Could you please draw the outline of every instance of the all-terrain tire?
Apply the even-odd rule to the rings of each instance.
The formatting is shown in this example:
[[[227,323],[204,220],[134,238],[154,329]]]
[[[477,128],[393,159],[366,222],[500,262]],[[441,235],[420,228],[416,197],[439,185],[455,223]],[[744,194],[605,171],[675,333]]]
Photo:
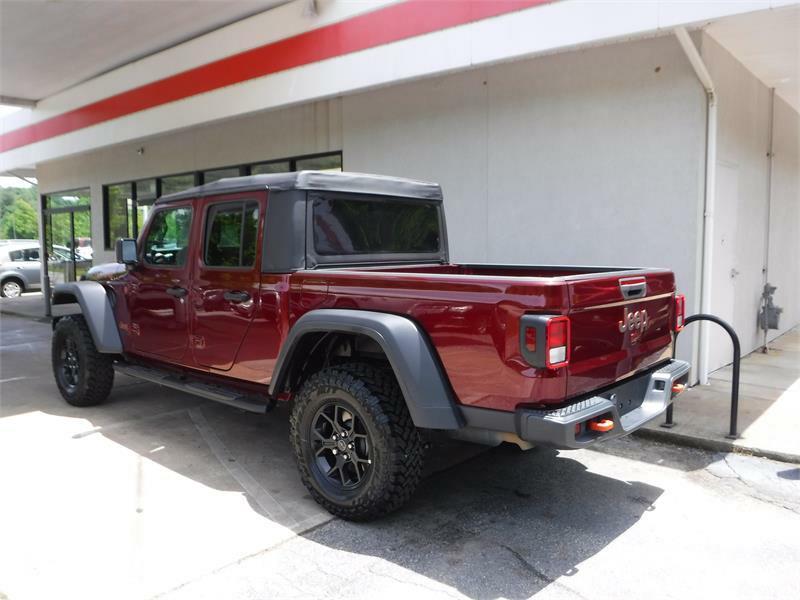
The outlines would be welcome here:
[[[57,386],[61,394],[68,403],[75,406],[86,407],[100,404],[107,398],[112,388],[114,378],[113,357],[97,351],[87,324],[82,315],[70,315],[60,319],[55,327],[52,340],[52,366]]]
[[[302,481],[315,500],[332,514],[348,520],[361,521],[375,519],[399,508],[409,500],[418,486],[422,470],[424,455],[423,441],[411,418],[393,372],[390,368],[361,363],[350,363],[323,369],[310,377],[302,386],[295,400],[290,419],[290,436]],[[326,411],[332,405],[351,412],[361,425],[361,429],[368,438],[369,461],[362,480],[349,490],[324,475],[325,463],[320,467],[320,460],[334,460],[330,455],[321,459],[315,450],[314,444],[321,444],[311,429],[319,420],[320,411]]]

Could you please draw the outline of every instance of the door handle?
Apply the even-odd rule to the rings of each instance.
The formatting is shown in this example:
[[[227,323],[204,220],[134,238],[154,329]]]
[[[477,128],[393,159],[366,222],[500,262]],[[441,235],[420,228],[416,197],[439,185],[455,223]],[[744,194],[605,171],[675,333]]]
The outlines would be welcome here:
[[[170,287],[166,289],[166,293],[177,298],[181,298],[185,297],[188,293],[186,289],[181,287],[176,286],[174,287]]]
[[[227,300],[233,303],[242,303],[247,301],[251,298],[249,293],[241,291],[229,291],[225,292],[223,296],[225,300]]]

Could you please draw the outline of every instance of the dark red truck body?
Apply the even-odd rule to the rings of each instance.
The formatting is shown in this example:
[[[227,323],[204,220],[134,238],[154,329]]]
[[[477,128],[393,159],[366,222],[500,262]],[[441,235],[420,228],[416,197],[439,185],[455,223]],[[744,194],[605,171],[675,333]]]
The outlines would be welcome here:
[[[66,401],[75,406],[95,406],[109,397],[116,372],[258,414],[269,411],[278,401],[290,401],[289,436],[301,479],[312,497],[334,515],[364,521],[388,513],[408,501],[421,477],[428,439],[436,430],[460,439],[493,445],[508,441],[526,449],[536,444],[570,450],[631,433],[664,412],[687,383],[689,364],[671,358],[675,333],[683,324],[684,297],[675,295],[674,274],[664,269],[456,264],[449,259],[442,192],[437,184],[373,175],[308,171],[226,179],[158,199],[138,239],[116,240],[117,263],[92,269],[84,281],[56,285],[52,305],[68,311],[53,318],[52,360],[56,385]]]
[[[400,264],[324,265],[282,273],[264,273],[265,254],[260,252],[252,268],[222,269],[203,265],[204,216],[212,205],[245,200],[258,203],[261,214],[270,215],[270,190],[224,192],[207,193],[170,199],[165,205],[193,209],[190,240],[183,267],[170,267],[140,263],[122,277],[107,283],[115,291],[115,314],[125,354],[140,361],[167,364],[253,391],[267,391],[282,347],[295,323],[305,314],[322,309],[346,309],[403,315],[414,321],[428,338],[460,406],[510,412],[523,408],[561,407],[575,399],[640,374],[670,359],[676,318],[674,273],[661,269],[487,265],[467,265],[405,261]],[[519,321],[526,314],[566,315],[570,320],[569,363],[559,369],[535,368],[522,356]],[[636,332],[621,330],[627,315],[646,314],[646,326]],[[620,284],[633,279],[644,284],[644,294],[626,300]],[[224,296],[232,291],[247,293],[248,302],[231,302]],[[262,218],[258,230],[258,248],[263,245],[267,229]],[[184,296],[170,295],[169,289],[184,289]],[[148,236],[146,225],[139,242]],[[278,394],[280,400],[292,394]]]

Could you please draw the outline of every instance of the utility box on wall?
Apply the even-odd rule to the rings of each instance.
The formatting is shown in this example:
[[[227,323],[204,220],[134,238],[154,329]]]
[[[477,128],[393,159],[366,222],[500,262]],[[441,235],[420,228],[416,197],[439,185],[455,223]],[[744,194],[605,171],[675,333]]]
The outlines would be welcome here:
[[[773,300],[773,295],[777,288],[767,283],[762,294],[762,306],[758,315],[758,322],[760,329],[766,331],[769,329],[779,329],[779,319],[783,309],[774,305]]]

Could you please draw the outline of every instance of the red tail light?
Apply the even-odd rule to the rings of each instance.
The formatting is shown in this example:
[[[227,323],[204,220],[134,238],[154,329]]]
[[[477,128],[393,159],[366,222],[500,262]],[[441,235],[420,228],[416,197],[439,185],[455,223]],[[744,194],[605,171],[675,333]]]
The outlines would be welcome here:
[[[676,333],[681,331],[684,327],[685,315],[685,296],[681,294],[676,294],[674,297],[674,314],[673,329]]]
[[[569,362],[570,330],[570,322],[568,317],[565,316],[551,317],[547,322],[546,328],[545,360],[547,368],[556,369],[566,366]]]

